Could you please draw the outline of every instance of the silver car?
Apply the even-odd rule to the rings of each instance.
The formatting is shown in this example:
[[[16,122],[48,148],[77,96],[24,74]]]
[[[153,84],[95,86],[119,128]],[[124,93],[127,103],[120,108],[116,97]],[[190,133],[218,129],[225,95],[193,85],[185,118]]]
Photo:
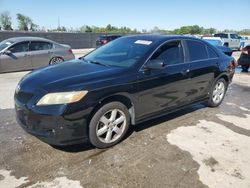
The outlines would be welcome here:
[[[17,37],[13,38],[10,38],[0,42],[0,73],[8,72],[25,70],[29,70],[41,67],[49,64],[53,64],[61,62],[67,60],[73,59],[75,58],[70,46],[68,45],[60,44],[50,40],[42,38],[36,37]]]

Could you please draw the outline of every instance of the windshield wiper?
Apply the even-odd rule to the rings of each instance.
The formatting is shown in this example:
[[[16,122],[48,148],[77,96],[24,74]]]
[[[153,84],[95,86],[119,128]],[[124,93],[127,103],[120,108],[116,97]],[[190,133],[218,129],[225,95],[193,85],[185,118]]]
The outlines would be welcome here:
[[[101,62],[95,61],[90,61],[90,60],[87,62],[94,64],[105,66],[109,66],[108,65],[100,63]]]

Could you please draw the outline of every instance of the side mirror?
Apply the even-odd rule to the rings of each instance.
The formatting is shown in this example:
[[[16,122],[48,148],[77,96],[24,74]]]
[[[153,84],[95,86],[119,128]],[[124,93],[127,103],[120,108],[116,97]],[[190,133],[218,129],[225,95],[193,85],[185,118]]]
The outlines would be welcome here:
[[[2,52],[4,53],[2,54],[10,55],[11,53],[11,51],[10,50],[6,50]]]
[[[164,69],[165,67],[165,62],[164,64],[163,60],[159,59],[154,59],[156,60],[150,60],[146,63],[145,68],[148,69]]]

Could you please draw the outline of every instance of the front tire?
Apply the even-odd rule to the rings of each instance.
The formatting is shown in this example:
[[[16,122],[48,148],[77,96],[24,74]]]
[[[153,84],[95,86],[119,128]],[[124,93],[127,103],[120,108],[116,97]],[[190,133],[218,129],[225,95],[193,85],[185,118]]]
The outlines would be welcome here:
[[[96,146],[98,148],[107,148],[112,146],[120,142],[124,137],[125,136],[129,126],[130,122],[130,116],[127,107],[123,104],[119,102],[111,102],[104,105],[100,108],[95,113],[90,121],[89,128],[89,139],[92,145]]]
[[[207,103],[207,106],[211,107],[215,107],[219,106],[222,102],[225,96],[226,91],[228,86],[228,83],[224,80],[226,79],[221,78],[217,80],[213,86],[210,91],[210,94],[209,99]]]

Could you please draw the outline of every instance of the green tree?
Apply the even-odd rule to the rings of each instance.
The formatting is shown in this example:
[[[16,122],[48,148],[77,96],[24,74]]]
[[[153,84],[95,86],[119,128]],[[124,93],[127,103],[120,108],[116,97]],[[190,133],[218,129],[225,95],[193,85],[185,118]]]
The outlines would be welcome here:
[[[32,21],[30,24],[30,30],[33,31],[37,31],[38,27],[38,25],[33,23]]]
[[[182,26],[179,31],[179,34],[189,34],[190,32],[190,28],[187,26]]]
[[[215,34],[216,33],[216,29],[214,28],[209,28],[208,31],[209,29],[209,34]]]
[[[91,27],[87,25],[86,28],[85,32],[92,32],[92,28]]]
[[[115,27],[111,26],[111,24],[108,24],[106,27],[107,32],[108,31],[112,31],[114,28]]]
[[[23,15],[19,13],[17,15],[18,24],[18,28],[19,30],[23,30],[26,31],[31,30],[33,31],[37,29],[38,25],[34,24],[31,18],[27,16]]]
[[[192,25],[194,26],[188,26],[190,33],[188,34],[201,34],[202,32],[202,28],[197,25]]]
[[[11,25],[12,25],[10,13],[7,11],[6,11],[0,14],[0,24],[2,29],[5,30],[13,30]]]
[[[55,31],[61,32],[65,32],[66,31],[66,27],[64,26],[60,27],[59,25]]]

